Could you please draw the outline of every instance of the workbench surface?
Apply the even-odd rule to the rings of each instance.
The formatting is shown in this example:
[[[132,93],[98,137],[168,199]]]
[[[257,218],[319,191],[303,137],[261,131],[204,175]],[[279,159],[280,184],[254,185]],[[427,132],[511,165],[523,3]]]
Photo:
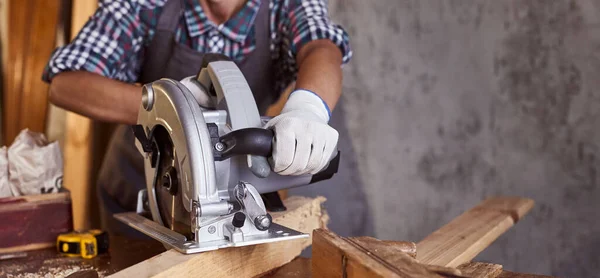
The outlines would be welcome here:
[[[0,261],[0,277],[25,277],[29,278],[40,277],[103,277],[111,274],[165,251],[163,245],[154,240],[132,239],[117,237],[110,237],[110,249],[108,253],[100,255],[93,259],[71,258],[60,255],[54,248],[31,251],[27,252],[27,257],[10,259]]]

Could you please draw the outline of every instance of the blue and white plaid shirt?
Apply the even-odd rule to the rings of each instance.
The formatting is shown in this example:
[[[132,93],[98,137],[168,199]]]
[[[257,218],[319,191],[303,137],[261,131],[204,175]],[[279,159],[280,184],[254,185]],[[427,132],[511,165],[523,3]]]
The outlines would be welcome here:
[[[57,74],[64,71],[82,70],[96,73],[114,79],[132,83],[138,80],[143,60],[143,49],[152,40],[159,17],[166,0],[100,0],[99,7],[74,40],[68,44],[55,50],[43,74],[43,80],[48,82]],[[282,90],[296,78],[297,68],[295,57],[299,48],[308,42],[319,39],[329,39],[339,47],[343,56],[343,63],[347,63],[352,55],[348,35],[342,27],[333,23],[328,16],[327,0],[271,0],[270,8],[271,56],[277,72],[277,89]],[[175,40],[200,52],[212,52],[221,53],[239,62],[255,48],[253,23],[259,8],[261,0],[248,0],[243,8],[224,24],[216,25],[209,21],[198,0],[184,0],[184,14],[176,30]]]

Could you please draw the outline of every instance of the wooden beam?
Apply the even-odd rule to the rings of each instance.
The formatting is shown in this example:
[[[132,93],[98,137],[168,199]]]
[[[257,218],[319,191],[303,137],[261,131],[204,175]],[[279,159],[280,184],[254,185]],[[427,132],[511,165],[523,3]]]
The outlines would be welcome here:
[[[380,240],[372,237],[364,236],[359,237],[353,237],[347,238],[350,240],[368,250],[374,253],[380,257],[384,258],[392,256],[400,252],[408,255],[413,258],[416,258],[417,251],[417,247],[414,242],[402,241],[386,241]]]
[[[47,97],[48,86],[41,78],[43,70],[55,46],[55,37],[59,19],[61,5],[61,1],[31,0],[21,1],[4,1],[5,9],[8,15],[8,28],[3,29],[3,38],[8,40],[7,44],[3,43],[3,47],[8,47],[3,53],[3,79],[3,145],[10,145],[14,139],[22,129],[27,128],[36,132],[45,132],[46,118],[48,104]]]
[[[469,262],[478,254],[486,248],[502,234],[515,224],[520,219],[533,207],[534,201],[530,199],[514,197],[494,197],[486,200],[470,210],[464,213],[449,223],[425,238],[417,244],[417,258],[420,262],[428,264],[451,267],[456,267],[462,264]]]
[[[261,276],[261,278],[312,278],[311,269],[311,258],[298,257],[289,263],[277,269],[276,269],[269,273]]]
[[[476,262],[470,262],[472,263],[467,263],[460,266],[458,268],[461,272],[463,276],[467,277],[488,278],[492,278],[497,277],[501,274],[503,269],[502,265],[496,264]]]
[[[362,247],[365,251],[374,255],[392,265],[401,265],[405,262],[409,262],[415,264],[421,263],[415,259],[417,254],[416,245],[414,242],[402,241],[387,241],[381,240],[371,237],[364,236],[362,237],[351,237],[347,239],[353,243]],[[443,275],[461,276],[460,270],[453,268],[424,264],[422,265],[430,271]],[[405,254],[411,257],[412,259],[406,258]]]
[[[338,236],[332,232],[324,229],[318,229],[313,232],[312,263],[312,273],[313,277],[346,277],[350,278],[355,277],[443,277],[429,270],[424,266],[418,263],[408,255],[402,252],[398,252],[393,263],[389,262],[352,241]]]
[[[190,277],[199,275],[209,277],[252,277],[266,273],[291,261],[300,254],[302,250],[311,244],[310,238],[306,239],[296,240],[234,248],[229,248],[197,254],[185,255],[173,250],[168,251],[116,273],[109,277]],[[326,200],[322,196],[314,199],[294,196],[287,199],[283,203],[289,209],[285,212],[272,213],[274,222],[302,232],[309,233],[315,229],[325,227],[329,219],[327,215],[322,209],[322,203]]]
[[[65,187],[70,190],[73,204],[73,220],[75,229],[86,229],[90,228],[90,216],[92,180],[93,154],[92,137],[93,127],[91,119],[85,117],[71,112],[67,112],[65,121],[66,123],[66,130],[64,146],[64,174],[63,183]],[[71,32],[71,38],[73,39],[98,7],[98,0],[73,0],[72,5]]]

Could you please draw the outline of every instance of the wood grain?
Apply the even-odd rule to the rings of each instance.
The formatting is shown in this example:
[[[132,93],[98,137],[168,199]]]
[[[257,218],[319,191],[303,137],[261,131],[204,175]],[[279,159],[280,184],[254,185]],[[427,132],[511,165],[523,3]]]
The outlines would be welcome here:
[[[5,1],[6,8],[8,16],[8,25],[6,37],[9,38],[6,52],[7,56],[3,57],[5,65],[3,71],[3,80],[4,84],[2,110],[3,108],[3,144],[8,145],[12,142],[19,132],[19,111],[21,103],[21,91],[23,77],[25,56],[27,55],[27,45],[29,37],[27,35],[30,24],[28,15],[27,7],[33,4],[33,0],[25,0],[21,1]]]
[[[372,237],[364,236],[359,237],[352,237],[348,238],[355,243],[360,245],[364,248],[374,253],[383,258],[395,255],[398,251],[408,255],[413,258],[416,258],[417,252],[417,248],[416,243],[412,242],[404,241],[386,241],[380,240]]]
[[[299,240],[294,240],[235,248],[228,248],[199,254],[185,255],[173,250],[168,251],[116,273],[109,277],[192,277],[200,274],[207,277],[252,277],[263,274],[288,263],[300,254],[302,250],[311,244],[310,238]],[[325,227],[329,219],[327,215],[322,209],[322,203],[326,200],[322,196],[314,199],[293,196],[284,201],[287,211],[272,214],[274,222],[302,232],[309,233],[315,229]]]
[[[464,213],[438,230],[429,235],[417,244],[418,253],[417,258],[421,263],[443,266],[456,267],[464,263],[470,262],[474,257],[486,248],[501,235],[511,227],[529,211],[534,206],[534,201],[530,199],[514,197],[494,197],[486,200],[470,210]]]
[[[41,133],[45,132],[46,114],[48,105],[47,96],[48,85],[41,78],[42,72],[54,48],[56,30],[60,13],[61,1],[24,0],[22,1],[5,1],[3,5],[8,15],[7,28],[2,30],[7,34],[2,34],[9,42],[2,47],[8,47],[3,52],[3,83],[3,145],[10,145],[19,132],[25,128]]]
[[[91,119],[85,117],[71,112],[66,112],[65,125],[64,162],[64,174],[63,183],[65,187],[71,191],[73,206],[73,220],[75,229],[86,229],[90,228],[90,224],[92,188],[93,152],[93,142],[92,137],[93,131],[93,127]],[[72,0],[71,34],[72,40],[77,34],[97,8],[98,0]]]
[[[469,263],[463,264],[458,267],[459,270],[461,270],[462,274],[467,277],[480,278],[492,278],[497,277],[501,274],[503,269],[502,265],[496,264],[476,262],[471,262]]]
[[[35,0],[28,8],[28,13],[26,17],[31,21],[31,27],[28,33],[29,38],[27,46],[27,55],[24,62],[23,80],[21,91],[16,93],[21,93],[21,103],[19,111],[19,126],[17,132],[24,128],[37,132],[44,133],[45,131],[48,106],[48,93],[49,85],[42,80],[41,76],[46,65],[54,49],[56,33],[60,15],[61,1]]]
[[[12,247],[0,248],[0,254],[4,254],[20,252],[49,248],[57,245],[56,244],[55,242],[46,242],[44,243],[35,243],[16,246]]]
[[[69,194],[65,192],[32,196],[4,198],[0,199],[0,218],[2,221],[0,224],[0,253],[23,251],[43,248],[54,245],[58,235],[72,230],[71,211],[71,205]]]
[[[361,237],[351,237],[347,239],[353,243],[363,247],[365,252],[370,253],[392,265],[401,265],[406,263],[419,264],[419,262],[415,259],[417,254],[416,245],[414,242],[402,241],[384,241],[371,237],[363,236]],[[445,267],[433,265],[422,265],[430,271],[436,273],[443,275],[461,276],[461,271],[455,268]],[[408,258],[404,255],[407,255],[411,258]]]
[[[311,271],[311,258],[297,257],[289,263],[265,275],[261,276],[263,278],[312,278]]]
[[[442,277],[430,271],[422,265],[415,263],[413,258],[401,251],[396,254],[396,260],[392,263],[385,260],[370,252],[352,241],[338,236],[332,232],[325,229],[318,229],[313,232],[312,263],[312,273],[313,277],[414,277]]]

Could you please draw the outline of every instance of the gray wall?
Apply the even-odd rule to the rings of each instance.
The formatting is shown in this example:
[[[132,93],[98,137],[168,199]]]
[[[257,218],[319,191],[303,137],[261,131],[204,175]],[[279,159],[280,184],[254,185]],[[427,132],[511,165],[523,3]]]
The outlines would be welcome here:
[[[600,0],[558,1],[390,0],[330,0],[330,13],[334,21],[344,26],[351,36],[355,59],[344,69],[344,94],[340,106],[357,159],[356,165],[345,165],[353,174],[352,187],[332,192],[315,186],[297,190],[303,194],[323,194],[330,197],[334,228],[345,234],[373,234],[382,239],[408,240],[417,241],[491,194],[527,196],[537,201],[534,210],[476,259],[503,264],[508,270],[573,277],[592,277],[600,265],[600,222],[596,214],[599,210],[600,120]],[[364,206],[358,194],[364,193],[367,201]]]

